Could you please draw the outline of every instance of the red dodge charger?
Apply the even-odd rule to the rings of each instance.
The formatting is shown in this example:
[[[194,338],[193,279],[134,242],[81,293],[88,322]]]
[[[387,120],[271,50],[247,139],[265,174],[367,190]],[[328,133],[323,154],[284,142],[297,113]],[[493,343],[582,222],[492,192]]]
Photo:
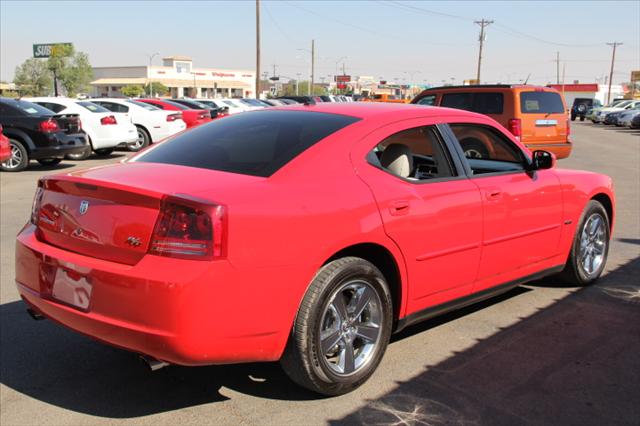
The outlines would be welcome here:
[[[600,174],[556,169],[554,156],[544,151],[529,152],[498,123],[480,114],[443,108],[379,103],[340,103],[282,107],[239,114],[203,125],[147,149],[123,163],[40,179],[30,220],[17,237],[15,281],[33,317],[47,317],[78,332],[143,355],[154,366],[167,364],[198,365],[280,360],[285,372],[297,383],[322,394],[333,395],[349,392],[366,381],[378,366],[392,333],[416,322],[505,291],[521,283],[552,274],[569,283],[583,286],[597,279],[605,267],[614,220],[615,204],[611,178]],[[469,140],[485,145],[487,155],[466,158],[460,145]]]

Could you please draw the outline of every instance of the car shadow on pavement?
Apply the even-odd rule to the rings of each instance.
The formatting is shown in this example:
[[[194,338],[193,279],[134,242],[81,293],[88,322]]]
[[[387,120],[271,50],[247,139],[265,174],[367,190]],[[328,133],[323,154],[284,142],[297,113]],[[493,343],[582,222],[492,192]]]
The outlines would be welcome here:
[[[55,165],[41,165],[36,162],[29,164],[26,170],[29,171],[36,171],[40,172],[62,170],[74,167],[75,163],[66,160],[62,160],[64,161],[60,163]]]
[[[640,284],[621,286],[620,281],[633,282],[640,273],[640,259],[635,260],[604,277],[599,285],[580,290],[529,317],[434,366],[427,366],[425,372],[406,382],[399,383],[395,390],[334,423],[393,423],[399,421],[410,423],[468,423],[515,424],[531,420],[536,423],[624,424],[624,418],[640,418],[640,306]],[[150,373],[132,353],[101,344],[48,321],[34,321],[26,314],[24,303],[18,301],[0,305],[0,382],[9,388],[51,405],[86,414],[108,418],[133,418],[227,400],[229,390],[266,399],[301,401],[321,398],[294,385],[276,363],[250,364],[191,368],[172,366]],[[525,287],[518,287],[500,296],[408,328],[394,337],[391,344],[531,290]]]
[[[578,290],[512,325],[435,365],[427,365],[424,372],[407,381],[399,382],[392,391],[367,403],[347,416],[333,420],[329,424],[404,424],[455,425],[480,424],[503,425],[526,424],[622,425],[637,425],[640,418],[640,296],[640,257],[605,275],[596,285]]]

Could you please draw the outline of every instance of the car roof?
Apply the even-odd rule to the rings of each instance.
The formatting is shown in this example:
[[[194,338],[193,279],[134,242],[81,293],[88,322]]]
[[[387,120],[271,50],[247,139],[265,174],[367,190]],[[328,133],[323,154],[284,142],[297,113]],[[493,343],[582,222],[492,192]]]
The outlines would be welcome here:
[[[407,104],[376,102],[321,102],[313,104],[307,105],[302,104],[285,106],[273,108],[271,110],[295,110],[338,114],[351,116],[363,119],[386,117],[390,118],[422,118],[447,116],[488,118],[484,115],[457,109],[411,104]]]

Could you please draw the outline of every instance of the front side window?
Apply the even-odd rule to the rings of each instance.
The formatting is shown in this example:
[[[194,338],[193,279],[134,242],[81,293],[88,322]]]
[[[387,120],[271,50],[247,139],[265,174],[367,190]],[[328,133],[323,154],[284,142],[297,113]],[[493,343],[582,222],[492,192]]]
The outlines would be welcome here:
[[[368,158],[369,163],[403,179],[414,182],[428,181],[432,179],[452,177],[456,175],[447,151],[442,142],[436,129],[432,126],[426,126],[404,130],[388,137],[382,141],[369,153]]]
[[[481,174],[519,171],[524,170],[525,166],[526,160],[522,152],[517,146],[498,130],[489,126],[473,124],[451,124],[450,127],[454,134],[464,153],[468,163],[474,175]]]
[[[215,120],[205,126],[201,126],[179,135],[134,158],[132,161],[170,164],[264,177],[270,176],[290,161],[315,144],[333,133],[359,120],[358,118],[343,115],[301,111],[286,111],[264,110],[246,114],[233,115],[222,120]]]

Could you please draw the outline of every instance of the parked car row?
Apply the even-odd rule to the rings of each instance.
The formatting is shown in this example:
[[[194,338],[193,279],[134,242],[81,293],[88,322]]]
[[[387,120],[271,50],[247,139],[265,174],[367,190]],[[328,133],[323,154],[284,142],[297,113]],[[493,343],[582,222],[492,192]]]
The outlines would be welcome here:
[[[0,98],[0,124],[3,128],[3,133],[9,140],[10,158],[1,160],[0,169],[4,171],[19,171],[25,169],[32,159],[44,165],[57,164],[65,158],[71,160],[82,160],[87,158],[93,153],[98,156],[109,156],[116,147],[125,147],[132,151],[137,151],[152,143],[182,131],[187,127],[184,121],[182,112],[164,111],[149,104],[129,99],[114,99],[110,98],[83,100],[60,97],[36,97],[18,99]]]
[[[603,107],[590,109],[586,114],[586,118],[590,120],[595,124],[615,125],[621,127],[640,128],[640,100],[617,100]]]

